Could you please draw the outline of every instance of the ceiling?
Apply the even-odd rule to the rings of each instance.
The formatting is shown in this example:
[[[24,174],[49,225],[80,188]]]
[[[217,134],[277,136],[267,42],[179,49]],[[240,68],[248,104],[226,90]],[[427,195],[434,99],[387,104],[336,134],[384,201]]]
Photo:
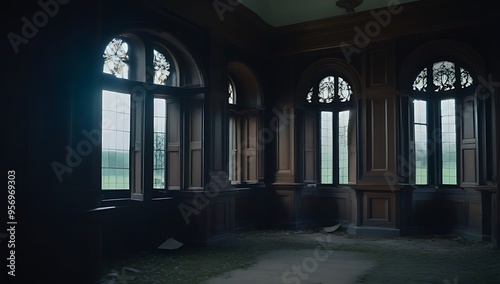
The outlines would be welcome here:
[[[336,6],[337,0],[311,0],[307,1],[301,0],[240,0],[241,4],[253,11],[266,22],[271,25],[276,27],[288,25],[337,16],[349,14],[345,9]],[[391,3],[400,3],[402,4],[415,1],[417,0],[364,0],[362,4],[355,9],[355,12],[359,12],[388,6]]]

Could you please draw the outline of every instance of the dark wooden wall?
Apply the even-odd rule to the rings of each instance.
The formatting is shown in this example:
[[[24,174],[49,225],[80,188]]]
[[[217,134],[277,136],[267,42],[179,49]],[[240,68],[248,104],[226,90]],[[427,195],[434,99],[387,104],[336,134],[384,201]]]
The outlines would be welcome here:
[[[15,53],[7,40],[2,41],[2,77],[5,81],[2,108],[4,172],[15,168],[18,180],[19,252],[18,273],[34,280],[45,278],[53,280],[80,279],[87,283],[99,277],[100,255],[133,249],[152,248],[170,236],[196,244],[209,244],[229,238],[235,233],[255,228],[301,228],[333,225],[340,221],[352,234],[399,235],[419,233],[458,233],[474,239],[498,242],[499,212],[498,163],[498,90],[493,97],[488,114],[492,122],[485,125],[486,149],[478,153],[483,167],[475,170],[482,178],[467,187],[451,190],[413,189],[401,173],[398,157],[408,154],[403,142],[405,128],[400,123],[399,101],[403,88],[401,78],[406,77],[405,61],[416,47],[437,40],[455,40],[470,46],[484,63],[485,76],[492,75],[493,82],[500,81],[500,64],[498,20],[490,6],[464,1],[419,1],[405,5],[367,46],[347,59],[342,52],[342,46],[355,44],[355,27],[362,28],[374,18],[369,12],[272,29],[242,5],[225,14],[222,21],[210,1],[73,1],[61,6],[59,12]],[[134,25],[161,27],[184,42],[202,66],[208,91],[204,101],[202,117],[196,121],[196,129],[203,132],[203,150],[198,149],[200,140],[192,141],[202,163],[192,190],[177,190],[170,193],[170,198],[144,203],[127,202],[123,203],[101,202],[99,151],[92,152],[60,180],[51,166],[54,161],[65,162],[68,147],[75,149],[86,137],[82,130],[99,129],[99,114],[100,86],[99,75],[102,70],[100,58],[107,39]],[[304,71],[314,63],[326,58],[337,60],[356,86],[357,114],[355,143],[350,146],[356,154],[348,185],[337,189],[306,187],[308,159],[301,160],[297,99],[297,88]],[[278,111],[291,119],[286,122],[279,121],[281,129],[260,151],[262,162],[256,184],[245,184],[220,193],[187,224],[178,209],[181,204],[193,205],[195,197],[205,193],[200,189],[210,181],[210,172],[227,171],[227,64],[231,61],[247,62],[258,79],[262,93],[261,127],[269,128]],[[40,9],[36,1],[18,1],[4,11],[6,25],[2,25],[2,34],[21,33],[23,16],[31,16]],[[386,172],[395,173],[398,178],[394,183],[388,180]]]

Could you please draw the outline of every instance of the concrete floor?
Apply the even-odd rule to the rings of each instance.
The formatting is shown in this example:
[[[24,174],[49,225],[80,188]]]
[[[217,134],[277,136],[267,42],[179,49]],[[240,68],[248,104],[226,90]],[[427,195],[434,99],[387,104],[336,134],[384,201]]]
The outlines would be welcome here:
[[[256,284],[278,283],[345,284],[354,283],[359,276],[366,273],[376,265],[376,261],[368,260],[369,256],[358,252],[336,251],[330,251],[318,245],[317,249],[311,250],[283,250],[270,253],[263,255],[257,262],[257,264],[247,269],[240,269],[231,271],[223,275],[204,282],[206,284],[229,284],[233,283],[244,284]]]

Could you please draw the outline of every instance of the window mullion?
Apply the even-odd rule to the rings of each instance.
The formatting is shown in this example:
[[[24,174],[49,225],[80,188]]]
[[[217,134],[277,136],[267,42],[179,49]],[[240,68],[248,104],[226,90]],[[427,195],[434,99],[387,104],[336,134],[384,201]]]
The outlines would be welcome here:
[[[436,151],[435,160],[435,185],[439,187],[443,184],[443,176],[442,172],[443,164],[443,150],[442,143],[443,137],[442,120],[441,103],[442,99],[436,101],[434,105],[435,111],[434,119],[435,123],[434,130],[434,135],[433,140]]]
[[[461,66],[459,64],[455,63],[455,90],[459,91],[460,90],[462,89],[461,78]]]
[[[460,169],[462,168],[461,164],[461,162],[462,164],[460,152],[461,154],[461,145],[462,141],[460,136],[461,136],[462,131],[461,124],[461,119],[463,114],[462,111],[463,110],[462,105],[462,100],[458,99],[455,99],[455,113],[459,115],[455,115],[455,137],[456,149],[455,147],[456,158],[455,162],[456,168],[456,184],[460,186],[460,182],[462,179],[462,175]],[[476,130],[478,130],[478,128],[476,124]],[[475,120],[476,122],[477,123],[477,120]],[[459,110],[459,112],[456,111]],[[478,163],[475,164],[478,165]]]
[[[334,111],[332,116],[333,122],[333,174],[333,184],[338,186],[339,184],[339,111],[337,110],[335,111]]]
[[[417,184],[417,177],[416,173],[418,165],[417,164],[416,154],[415,119],[415,107],[414,100],[410,97],[405,97],[403,103],[402,108],[403,110],[406,106],[409,110],[408,117],[409,123],[407,123],[408,127],[408,132],[407,136],[409,140],[408,151],[408,161],[413,167],[408,177],[408,182],[411,184]]]
[[[436,87],[434,83],[433,76],[433,65],[432,63],[427,66],[428,73],[427,71],[427,87],[426,89],[427,93],[433,93]]]
[[[428,144],[427,146],[431,149],[428,149],[428,181],[429,185],[439,186],[440,182],[439,167],[440,158],[439,160],[441,147],[440,147],[439,143],[441,132],[439,126],[439,100],[430,99],[428,103],[428,116],[427,118],[429,126],[428,127]]]
[[[145,94],[144,107],[144,114],[141,118],[144,120],[142,124],[144,128],[143,135],[143,161],[143,190],[144,200],[151,200],[152,196],[153,182],[153,176],[154,136],[154,96],[150,93]]]
[[[144,72],[143,76],[145,76],[145,82],[149,84],[153,84],[154,82],[154,74],[155,76],[154,67],[154,56],[153,49],[154,49],[153,45],[150,41],[146,41],[148,42],[145,42],[145,61]]]
[[[319,111],[315,111],[315,126],[317,130],[315,133],[315,141],[316,141],[315,145],[316,149],[315,154],[315,166],[316,171],[314,175],[317,182],[318,183],[324,183],[321,179],[321,175],[322,171],[321,162],[322,147],[321,146],[321,112]]]
[[[313,103],[315,104],[319,103],[319,83],[318,83],[313,86]]]
[[[243,154],[245,150],[242,146],[241,141],[242,132],[243,128],[243,121],[240,113],[234,117],[234,133],[233,133],[235,156],[234,163],[235,161],[234,172],[235,176],[235,180],[239,185],[244,179],[243,174],[244,168],[243,161],[242,163]]]
[[[144,200],[144,187],[143,180],[144,182],[143,172],[144,140],[144,109],[145,93],[137,91],[138,92],[132,92],[131,129],[131,165],[130,169],[131,175],[131,185],[130,189],[131,193],[131,199],[138,200]]]
[[[168,156],[168,133],[169,135],[168,123],[167,119],[169,116],[167,105],[167,101],[165,100],[164,99],[165,111],[165,125],[164,130],[163,128],[165,134],[163,147],[164,155],[163,165],[164,169],[164,189],[167,190],[168,188],[169,181],[168,168],[168,161],[169,163]]]
[[[339,186],[339,111],[335,110],[332,115],[333,123],[332,121],[333,127],[333,180],[333,184]],[[339,91],[339,77],[335,75],[334,80],[334,88],[335,100],[340,100]]]

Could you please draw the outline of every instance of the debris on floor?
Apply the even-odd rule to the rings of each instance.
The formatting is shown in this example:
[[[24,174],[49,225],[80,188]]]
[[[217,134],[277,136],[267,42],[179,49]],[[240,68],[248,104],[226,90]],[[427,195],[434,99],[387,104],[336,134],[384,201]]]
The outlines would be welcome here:
[[[99,284],[125,284],[134,283],[133,281],[137,278],[134,276],[129,272],[136,273],[140,273],[140,270],[134,268],[128,267],[123,267],[121,271],[121,273],[119,273],[115,270],[113,270],[109,273],[104,276],[99,282]],[[129,273],[126,272],[128,271]]]
[[[167,240],[158,247],[158,249],[162,249],[173,250],[177,249],[183,246],[183,243],[180,242],[172,238],[170,238]]]
[[[125,267],[124,266],[123,271],[128,271],[136,273],[140,273],[140,270],[133,268],[129,267]]]
[[[341,227],[341,223],[337,223],[339,224],[329,227],[324,227],[323,230],[325,232],[330,233],[334,232]]]

